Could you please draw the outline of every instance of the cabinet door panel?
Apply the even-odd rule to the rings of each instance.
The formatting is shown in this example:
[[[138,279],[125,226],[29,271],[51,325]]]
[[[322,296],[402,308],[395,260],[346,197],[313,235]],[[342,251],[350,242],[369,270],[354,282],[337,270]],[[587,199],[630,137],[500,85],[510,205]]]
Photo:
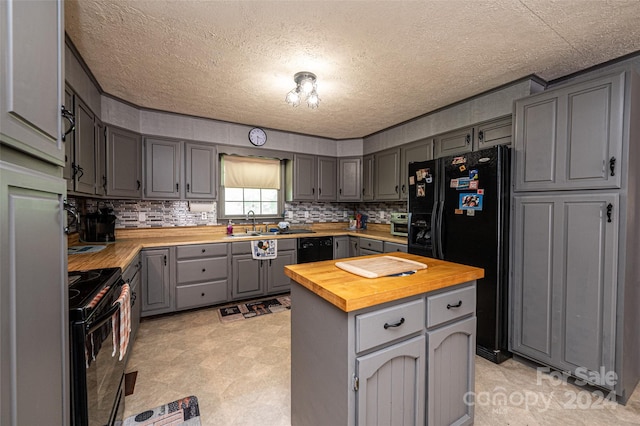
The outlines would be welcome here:
[[[515,190],[523,190],[541,188],[547,188],[556,182],[556,159],[558,142],[557,138],[558,98],[554,96],[529,104],[516,102],[516,137],[514,146],[515,150],[514,156],[516,160],[516,177]]]
[[[95,164],[96,155],[95,146],[95,139],[94,116],[85,104],[77,97],[75,98],[76,106],[75,112],[76,118],[75,143],[75,164],[78,170],[75,177],[75,191],[90,194],[95,194],[96,173]]]
[[[72,132],[67,135],[64,145],[65,151],[65,162],[63,172],[63,176],[67,182],[67,191],[74,191],[74,179],[72,163],[74,163],[74,146],[75,132]],[[64,105],[67,110],[74,111],[74,95],[70,88],[65,88],[65,98]]]
[[[186,145],[186,198],[195,199],[216,199],[216,169],[217,159],[215,146],[196,145],[188,143]]]
[[[0,43],[3,57],[0,90],[0,132],[3,141],[60,166],[64,166],[64,149],[61,138],[62,130],[61,106],[64,101],[64,77],[63,73],[64,49],[63,16],[64,10],[62,1],[21,1],[12,0],[0,2],[0,18],[3,22]]]
[[[180,191],[179,187],[180,177],[180,163],[181,155],[180,151],[181,143],[178,141],[162,140],[147,138],[145,141],[145,196],[151,198],[175,199],[180,197]]]
[[[95,173],[96,177],[96,186],[95,193],[98,195],[106,195],[106,184],[107,180],[106,171],[106,130],[104,124],[96,118],[95,123],[95,131],[96,153],[95,161],[96,165]]]
[[[338,201],[358,201],[361,199],[362,181],[362,158],[339,158],[339,180]]]
[[[267,293],[284,292],[289,290],[291,285],[291,281],[289,277],[284,274],[284,267],[288,265],[296,264],[296,255],[295,251],[279,251],[276,259],[274,259],[267,261],[263,261],[269,263],[267,283]]]
[[[369,355],[357,358],[357,373],[359,380],[359,389],[357,395],[357,425],[424,425],[424,418],[425,354],[425,336],[420,336],[407,341],[375,352]]]
[[[141,171],[142,163],[141,159],[142,151],[141,137],[137,134],[125,130],[108,127],[107,134],[107,195],[132,198],[141,198],[142,192]]]
[[[595,186],[610,187],[620,187],[620,163],[616,165],[618,172],[611,176],[609,164],[611,158],[616,158],[620,162],[622,139],[622,111],[624,80],[621,74],[618,78],[606,79],[602,84],[569,93],[568,98],[568,125],[567,168],[565,178],[567,187],[589,189]]]
[[[253,259],[251,255],[235,255],[232,260],[233,278],[232,295],[233,299],[262,295],[263,292],[262,283],[263,268],[266,268],[263,261]]]
[[[554,225],[555,207],[554,200],[547,197],[514,197],[514,232],[513,236],[514,248],[513,275],[513,350],[549,362],[552,358],[552,307],[554,278],[553,273],[554,259],[562,260],[554,250]]]
[[[308,155],[294,155],[294,170],[293,181],[294,189],[293,200],[311,201],[315,200],[316,194],[316,160],[314,156]]]
[[[337,162],[336,158],[326,157],[318,157],[318,175],[317,198],[318,200],[329,201],[335,201],[336,199]]]
[[[363,156],[362,185],[362,201],[370,201],[374,199],[374,181],[375,169],[374,171],[375,158],[373,154],[371,155]]]
[[[171,310],[170,278],[169,271],[169,249],[160,249],[158,250],[145,250],[142,254],[142,307],[143,315],[148,312],[159,313]]]
[[[450,132],[436,137],[434,142],[435,158],[439,158],[451,155],[461,154],[467,152],[471,152],[473,148],[472,139],[473,141],[473,128],[466,128]]]
[[[475,380],[474,376],[475,354],[476,347],[474,334],[476,327],[476,317],[468,319],[428,333],[428,344],[427,357],[428,361],[427,418],[427,425],[465,425],[473,423],[474,411],[474,405],[468,403],[468,393],[474,391]]]
[[[374,176],[375,184],[374,196],[376,200],[395,200],[399,199],[400,195],[399,177],[400,153],[399,149],[394,149],[375,154],[375,160],[374,164],[375,170]]]
[[[612,214],[611,222],[608,222],[607,205],[618,206],[616,194],[608,196],[583,196],[568,200],[564,203],[563,218],[565,231],[563,251],[565,252],[564,290],[563,323],[562,337],[563,343],[562,362],[573,370],[577,367],[585,367],[591,371],[614,371],[616,280],[615,266],[617,262],[617,214]]]
[[[477,149],[479,150],[498,145],[507,145],[511,144],[512,138],[512,117],[506,118],[478,125],[476,138],[477,142]]]

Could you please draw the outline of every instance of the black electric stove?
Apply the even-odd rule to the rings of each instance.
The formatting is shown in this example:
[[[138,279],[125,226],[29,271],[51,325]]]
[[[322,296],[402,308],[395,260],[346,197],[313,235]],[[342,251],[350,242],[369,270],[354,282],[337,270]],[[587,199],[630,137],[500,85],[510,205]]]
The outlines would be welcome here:
[[[105,268],[92,270],[68,272],[69,288],[69,298],[70,320],[81,320],[86,319],[95,309],[95,305],[90,304],[105,287],[114,287],[118,282],[121,275],[121,268]]]

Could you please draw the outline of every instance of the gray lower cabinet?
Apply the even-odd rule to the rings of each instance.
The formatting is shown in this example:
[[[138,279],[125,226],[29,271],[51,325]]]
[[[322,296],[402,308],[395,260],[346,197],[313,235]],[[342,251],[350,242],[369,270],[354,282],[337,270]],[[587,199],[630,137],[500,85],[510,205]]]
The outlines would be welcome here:
[[[176,247],[176,281],[175,304],[177,310],[199,307],[225,302],[229,297],[229,282],[230,260],[229,245],[225,243],[188,245]]]
[[[141,316],[145,316],[171,312],[173,309],[172,290],[171,275],[170,271],[171,267],[171,249],[167,248],[143,250],[141,255],[142,263],[142,308]]]
[[[333,238],[334,242],[334,254],[332,258],[337,259],[349,257],[350,253],[350,249],[349,238],[348,236],[337,236]]]
[[[359,248],[359,237],[355,237],[349,236],[349,256],[347,257],[355,257],[360,255]]]
[[[546,363],[562,370],[575,372],[577,368],[586,368],[591,377],[602,377],[601,371],[616,371],[616,317],[617,271],[620,201],[617,194],[583,194],[562,195],[519,195],[514,197],[514,210],[513,313],[513,351]],[[593,383],[611,389],[615,383]]]
[[[472,425],[474,418],[474,405],[467,402],[474,402],[472,395],[475,389],[475,340],[476,318],[472,317],[443,327],[427,331],[428,384],[427,389],[427,424],[435,426],[446,425]]]
[[[359,256],[367,255],[383,253],[384,251],[384,241],[369,238],[359,237]]]
[[[142,301],[141,294],[141,265],[140,255],[138,255],[123,272],[122,279],[130,286],[131,304],[131,319],[130,324],[131,328],[130,335],[130,341],[134,343],[138,331],[141,315],[141,305]],[[130,346],[125,359],[125,365],[128,360],[131,353],[132,346]]]
[[[426,358],[425,353],[426,340],[423,335],[404,342],[391,346],[356,359],[356,371],[358,379],[357,406],[357,425],[424,425],[424,405],[425,375]]]
[[[251,242],[232,242],[232,285],[231,296],[233,300],[259,296],[270,293],[284,292],[290,290],[290,280],[284,273],[284,266],[296,263],[296,239],[277,239],[278,253],[276,259],[264,260],[253,259],[251,252]]]
[[[402,244],[385,241],[384,243],[383,250],[384,253],[398,252],[402,252],[407,253],[408,249],[406,244]]]
[[[139,134],[123,129],[111,126],[107,126],[107,151],[106,155],[107,173],[107,178],[106,187],[108,196],[115,196],[123,198],[142,198],[142,140]]]
[[[322,424],[359,425],[427,425],[473,424],[473,405],[465,403],[469,397],[467,393],[474,391],[475,336],[475,282],[471,281],[453,288],[412,297],[352,312],[344,312],[299,284],[294,284],[291,289],[292,305],[291,330],[291,422],[293,426],[313,426],[322,418]]]
[[[0,311],[3,315],[0,335],[0,425],[20,425],[69,424],[69,336],[66,250],[67,240],[63,230],[65,226],[63,204],[67,184],[61,176],[62,168],[24,155],[6,146],[0,146],[0,256],[2,263],[0,270]],[[31,30],[37,32],[38,28],[31,25]],[[37,409],[33,408],[37,400]]]

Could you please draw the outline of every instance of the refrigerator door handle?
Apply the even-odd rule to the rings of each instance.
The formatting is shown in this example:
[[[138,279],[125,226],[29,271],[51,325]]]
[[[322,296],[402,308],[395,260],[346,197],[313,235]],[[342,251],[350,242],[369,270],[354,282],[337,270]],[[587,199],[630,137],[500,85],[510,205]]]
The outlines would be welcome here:
[[[435,258],[443,259],[442,238],[442,218],[444,203],[444,201],[436,201],[434,208],[434,213],[432,219],[433,223],[431,224],[432,232],[432,240],[433,254]]]

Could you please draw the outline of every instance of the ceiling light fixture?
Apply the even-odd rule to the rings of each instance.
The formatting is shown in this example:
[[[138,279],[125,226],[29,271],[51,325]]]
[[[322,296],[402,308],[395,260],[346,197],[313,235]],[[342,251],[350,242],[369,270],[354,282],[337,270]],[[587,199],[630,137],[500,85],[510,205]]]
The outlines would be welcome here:
[[[294,75],[294,80],[297,86],[286,95],[286,102],[295,107],[299,105],[304,99],[310,108],[314,109],[318,107],[320,100],[317,92],[316,75],[310,72],[302,71],[304,72],[299,72]]]

